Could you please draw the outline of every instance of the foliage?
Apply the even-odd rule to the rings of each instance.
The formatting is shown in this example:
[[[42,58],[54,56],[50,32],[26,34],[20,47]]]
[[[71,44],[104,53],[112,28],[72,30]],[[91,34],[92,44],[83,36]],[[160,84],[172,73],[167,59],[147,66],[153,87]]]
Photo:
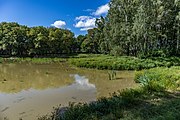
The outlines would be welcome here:
[[[119,0],[111,0],[109,4],[110,8],[108,15],[104,18],[97,19],[96,24],[97,28],[90,31],[94,31],[93,37],[91,33],[87,33],[92,37],[89,39],[87,37],[87,41],[99,41],[99,47],[97,47],[100,52],[103,53],[115,55],[122,55],[144,57],[165,57],[175,55],[180,55],[180,11],[179,13],[180,5],[180,1],[178,0]]]
[[[99,51],[99,40],[100,39],[96,38],[97,31],[98,32],[97,28],[95,28],[93,29],[88,30],[88,33],[85,37],[84,41],[82,42],[81,47],[82,48],[81,51],[87,53],[99,53],[98,49]]]
[[[160,90],[164,90],[164,89],[168,90],[169,89],[174,90],[172,89],[176,90],[180,90],[180,67],[178,66],[179,67],[163,68],[165,67],[158,68],[154,68],[149,70],[139,71],[136,73],[135,81],[141,84],[146,87],[146,88],[150,90],[155,89],[159,91]]]
[[[142,59],[134,57],[124,56],[119,57],[106,55],[96,54],[74,54],[70,55],[62,55],[58,57],[48,58],[32,58],[28,57],[24,58],[18,58],[14,57],[8,58],[0,58],[0,63],[19,63],[23,62],[34,63],[40,63],[67,62],[71,64],[72,65],[79,67],[92,68],[98,69],[121,70],[137,70],[148,69],[158,67],[163,67],[180,66],[180,58],[178,57],[171,57],[167,58],[159,57],[154,58],[156,57],[146,59]],[[112,74],[113,73],[110,73],[110,77]]]
[[[74,39],[74,34],[70,31],[65,29],[51,28],[46,28],[41,26],[29,28],[30,27],[20,25],[16,23],[9,23],[3,22],[1,23],[0,24],[0,54],[2,55],[15,56],[49,56],[53,54],[68,54],[77,52],[78,45],[75,38]]]
[[[178,57],[174,57],[164,58],[160,57],[145,59],[141,59],[134,57],[123,56],[119,57],[106,55],[96,55],[90,54],[92,55],[81,57],[83,56],[76,58],[71,58],[68,60],[71,64],[76,66],[79,67],[91,68],[102,69],[119,70],[136,70],[147,69],[157,67],[166,66],[164,67],[176,66],[180,65],[180,58]]]
[[[0,23],[0,55],[19,56],[25,56],[29,55],[34,56],[56,54],[60,54],[81,53],[98,53],[109,54],[117,56],[121,55],[141,57],[163,57],[176,56],[180,55],[180,11],[179,13],[180,5],[180,0],[115,0],[111,0],[109,4],[110,9],[106,17],[101,17],[96,20],[96,28],[88,30],[87,35],[79,35],[76,39],[72,32],[68,30],[55,28],[47,28],[40,26],[29,28],[29,27],[20,25],[16,23],[8,23],[4,22]]]

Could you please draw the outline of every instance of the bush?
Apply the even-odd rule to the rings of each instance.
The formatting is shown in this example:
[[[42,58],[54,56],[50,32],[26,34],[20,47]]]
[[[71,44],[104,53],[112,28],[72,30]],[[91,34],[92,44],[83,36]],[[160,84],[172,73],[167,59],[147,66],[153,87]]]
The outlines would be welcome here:
[[[166,90],[170,89],[177,90],[180,88],[180,82],[179,84],[180,78],[180,67],[173,67],[169,68],[161,67],[159,68],[155,68],[147,70],[141,71],[136,72],[135,75],[135,81],[146,87],[148,89],[154,90],[156,91],[160,91],[166,89]]]

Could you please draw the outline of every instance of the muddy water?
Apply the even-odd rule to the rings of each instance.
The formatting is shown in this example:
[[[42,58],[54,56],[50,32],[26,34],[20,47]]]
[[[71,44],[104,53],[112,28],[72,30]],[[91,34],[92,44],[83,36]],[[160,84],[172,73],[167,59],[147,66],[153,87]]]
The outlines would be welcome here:
[[[108,71],[93,70],[85,69],[74,68],[70,67],[65,64],[0,64],[0,120],[6,118],[10,120],[17,120],[21,119],[26,120],[32,120],[37,119],[37,117],[51,112],[53,108],[59,105],[66,106],[71,102],[88,102],[93,101],[100,97],[105,96],[109,96],[109,93],[119,90],[136,86],[133,80],[134,76],[134,72],[130,71],[117,71],[117,80],[109,80]]]

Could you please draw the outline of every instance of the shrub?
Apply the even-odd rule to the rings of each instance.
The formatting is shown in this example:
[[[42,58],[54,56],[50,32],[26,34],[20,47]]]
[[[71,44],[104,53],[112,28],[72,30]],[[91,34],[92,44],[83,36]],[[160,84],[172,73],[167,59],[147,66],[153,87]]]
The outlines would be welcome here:
[[[155,68],[147,70],[139,71],[135,73],[135,81],[146,87],[148,89],[160,91],[164,89],[172,89],[176,90],[179,89],[180,83],[179,84],[180,78],[180,67],[173,67],[169,68],[161,67],[159,68]]]

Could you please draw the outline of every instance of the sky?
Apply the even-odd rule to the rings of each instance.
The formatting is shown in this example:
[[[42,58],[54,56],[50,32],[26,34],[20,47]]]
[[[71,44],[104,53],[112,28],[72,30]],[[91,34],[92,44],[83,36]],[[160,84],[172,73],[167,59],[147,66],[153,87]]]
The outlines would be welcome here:
[[[41,26],[48,27],[52,26],[54,27],[68,29],[75,33],[75,35],[86,34],[87,30],[95,27],[95,19],[106,15],[109,9],[109,8],[108,4],[109,0],[0,0],[0,22],[16,22],[22,25],[25,25],[30,27],[37,26]]]

